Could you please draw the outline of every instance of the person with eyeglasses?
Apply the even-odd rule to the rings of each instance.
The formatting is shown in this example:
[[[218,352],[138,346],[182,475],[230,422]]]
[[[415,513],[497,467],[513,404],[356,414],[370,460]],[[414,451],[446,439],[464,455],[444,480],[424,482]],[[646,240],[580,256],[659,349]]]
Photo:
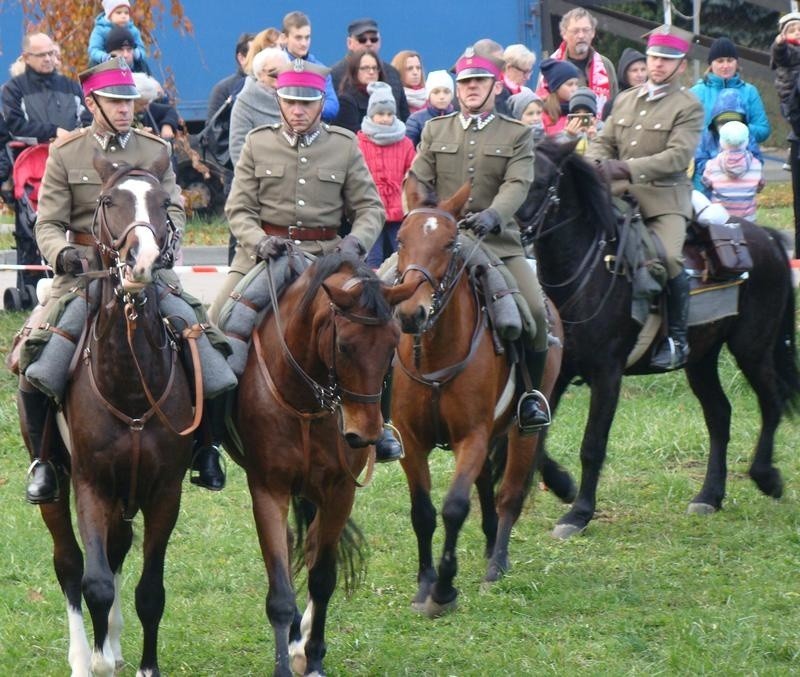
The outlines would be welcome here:
[[[379,81],[385,82],[385,75],[380,60],[372,52],[361,50],[350,54],[346,58],[346,72],[341,81],[338,92],[339,102],[339,112],[332,124],[345,128],[355,133],[361,129],[361,122],[367,114],[369,99],[368,87],[371,83]]]
[[[507,115],[511,115],[507,102],[509,97],[528,89],[527,84],[531,77],[536,59],[535,54],[522,44],[513,44],[508,46],[503,50],[502,57],[504,64],[502,83],[504,89],[496,96],[495,108],[498,112]]]
[[[331,76],[337,93],[341,91],[343,80],[348,71],[348,57],[357,52],[369,52],[377,59],[381,75],[380,80],[386,82],[391,86],[393,95],[397,104],[397,116],[401,121],[405,122],[410,114],[409,107],[401,76],[397,69],[389,63],[380,59],[379,53],[381,45],[381,37],[377,22],[370,18],[362,18],[352,21],[348,26],[348,33],[346,41],[347,55],[331,67]],[[354,131],[359,128],[364,114],[363,111],[357,119],[352,122]]]
[[[592,46],[597,26],[597,19],[588,11],[580,6],[564,14],[560,23],[560,33],[562,41],[556,50],[550,55],[551,59],[571,62],[580,72],[580,85],[586,86],[594,92],[597,97],[598,120],[602,118],[606,102],[616,96],[618,89],[617,75],[613,63],[606,57],[596,51]],[[549,92],[545,82],[540,78],[536,93],[544,100]]]
[[[271,125],[280,122],[280,114],[275,92],[275,84],[279,69],[291,60],[285,51],[278,47],[269,47],[256,54],[252,61],[252,71],[234,102],[231,112],[229,142],[229,152],[234,168],[238,162],[247,134],[256,127],[263,125]]]
[[[23,73],[10,79],[2,88],[3,113],[12,137],[31,145],[48,142],[66,135],[73,130],[91,123],[91,116],[83,105],[83,97],[79,84],[56,71],[56,48],[50,37],[42,32],[25,35],[22,44],[22,57],[25,67]]]

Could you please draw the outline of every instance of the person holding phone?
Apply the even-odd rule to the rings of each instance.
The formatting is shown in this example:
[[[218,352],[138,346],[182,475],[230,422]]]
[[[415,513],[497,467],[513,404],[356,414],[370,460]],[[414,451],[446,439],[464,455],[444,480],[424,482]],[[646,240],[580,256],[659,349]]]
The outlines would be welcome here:
[[[563,130],[563,141],[578,141],[575,149],[577,153],[584,154],[590,140],[595,138],[602,128],[602,123],[597,117],[597,95],[587,87],[579,87],[571,96],[569,102],[569,112],[567,116],[567,123]]]

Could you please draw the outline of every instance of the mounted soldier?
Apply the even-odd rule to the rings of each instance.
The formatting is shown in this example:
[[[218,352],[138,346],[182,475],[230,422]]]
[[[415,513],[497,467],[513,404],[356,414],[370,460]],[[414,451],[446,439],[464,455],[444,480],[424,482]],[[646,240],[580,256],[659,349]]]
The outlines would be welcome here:
[[[93,229],[101,190],[101,180],[93,164],[95,155],[103,155],[115,164],[125,164],[135,167],[150,166],[156,157],[168,150],[167,144],[158,137],[131,127],[133,116],[133,100],[139,97],[131,72],[123,59],[113,59],[79,74],[86,105],[94,117],[91,127],[80,129],[55,141],[51,147],[41,189],[35,235],[39,249],[56,271],[41,317],[46,317],[62,297],[75,290],[86,291],[89,279],[84,273],[101,270],[102,266]],[[20,375],[19,390],[33,456],[26,494],[27,501],[36,504],[54,502],[59,496],[59,473],[54,459],[42,459],[49,441],[57,434],[54,424],[54,403],[50,396],[38,388],[24,375]],[[210,489],[221,489],[225,478],[219,463],[219,451],[210,446],[202,446],[195,454],[194,467],[199,473],[193,482]],[[161,185],[171,198],[167,209],[172,224],[174,247],[186,222],[181,195],[172,169],[168,166]],[[159,270],[160,281],[179,294],[180,282],[172,269]]]
[[[703,127],[704,111],[697,97],[679,82],[687,66],[686,56],[691,46],[692,34],[670,25],[664,25],[649,33],[646,52],[648,79],[643,85],[619,93],[601,132],[588,147],[585,158],[597,160],[599,170],[614,184],[613,190],[625,189],[637,200],[646,225],[657,236],[664,248],[668,275],[667,290],[668,336],[653,358],[652,366],[666,370],[680,368],[687,362],[689,350],[687,332],[689,295],[689,277],[684,268],[682,252],[688,222],[692,215],[691,184],[687,172],[698,144]]]
[[[467,202],[465,224],[478,238],[484,238],[482,246],[501,259],[516,282],[520,293],[529,307],[535,323],[535,332],[525,345],[525,358],[533,388],[522,395],[519,406],[519,426],[523,432],[532,432],[550,424],[549,408],[545,396],[538,390],[543,373],[548,349],[547,322],[543,295],[537,278],[525,256],[514,215],[523,203],[533,179],[533,150],[530,130],[520,122],[495,112],[495,98],[502,89],[503,61],[496,57],[479,55],[469,48],[456,64],[456,91],[462,111],[430,120],[423,130],[417,156],[410,171],[429,190],[441,196],[453,195],[468,181],[471,188]]]

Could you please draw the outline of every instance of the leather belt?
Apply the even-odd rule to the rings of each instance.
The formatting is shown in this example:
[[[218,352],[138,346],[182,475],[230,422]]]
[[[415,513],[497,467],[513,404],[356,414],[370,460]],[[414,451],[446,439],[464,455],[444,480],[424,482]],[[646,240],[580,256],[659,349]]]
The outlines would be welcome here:
[[[96,246],[96,241],[93,235],[86,233],[82,233],[70,230],[66,230],[66,238],[67,242],[86,246]]]
[[[335,239],[338,235],[338,226],[304,227],[306,226],[278,226],[261,221],[261,226],[265,234],[278,237],[301,241],[320,240],[326,241]]]

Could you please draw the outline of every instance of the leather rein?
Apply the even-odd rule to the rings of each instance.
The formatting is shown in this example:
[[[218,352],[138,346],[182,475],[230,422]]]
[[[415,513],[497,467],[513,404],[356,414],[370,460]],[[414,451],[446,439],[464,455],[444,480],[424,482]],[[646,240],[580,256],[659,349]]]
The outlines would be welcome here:
[[[286,342],[271,263],[267,258],[265,265],[271,304],[282,354],[297,376],[312,392],[320,409],[312,411],[302,411],[288,403],[275,384],[265,360],[262,343],[256,326],[252,335],[259,369],[273,396],[281,407],[300,421],[303,442],[305,474],[310,470],[310,425],[313,420],[336,415],[339,434],[344,435],[342,408],[343,399],[366,404],[374,404],[380,401],[381,391],[371,394],[357,393],[346,388],[341,383],[336,366],[337,317],[363,326],[377,326],[385,323],[380,319],[350,312],[339,307],[331,301],[329,305],[331,316],[331,362],[327,365],[328,375],[327,385],[320,383],[307,373],[295,358]],[[342,444],[337,444],[340,465],[350,476],[356,486],[360,488],[369,485],[373,475],[375,459],[374,447],[369,457],[367,475],[363,483],[353,474],[345,457]],[[353,278],[354,283],[362,282]]]

